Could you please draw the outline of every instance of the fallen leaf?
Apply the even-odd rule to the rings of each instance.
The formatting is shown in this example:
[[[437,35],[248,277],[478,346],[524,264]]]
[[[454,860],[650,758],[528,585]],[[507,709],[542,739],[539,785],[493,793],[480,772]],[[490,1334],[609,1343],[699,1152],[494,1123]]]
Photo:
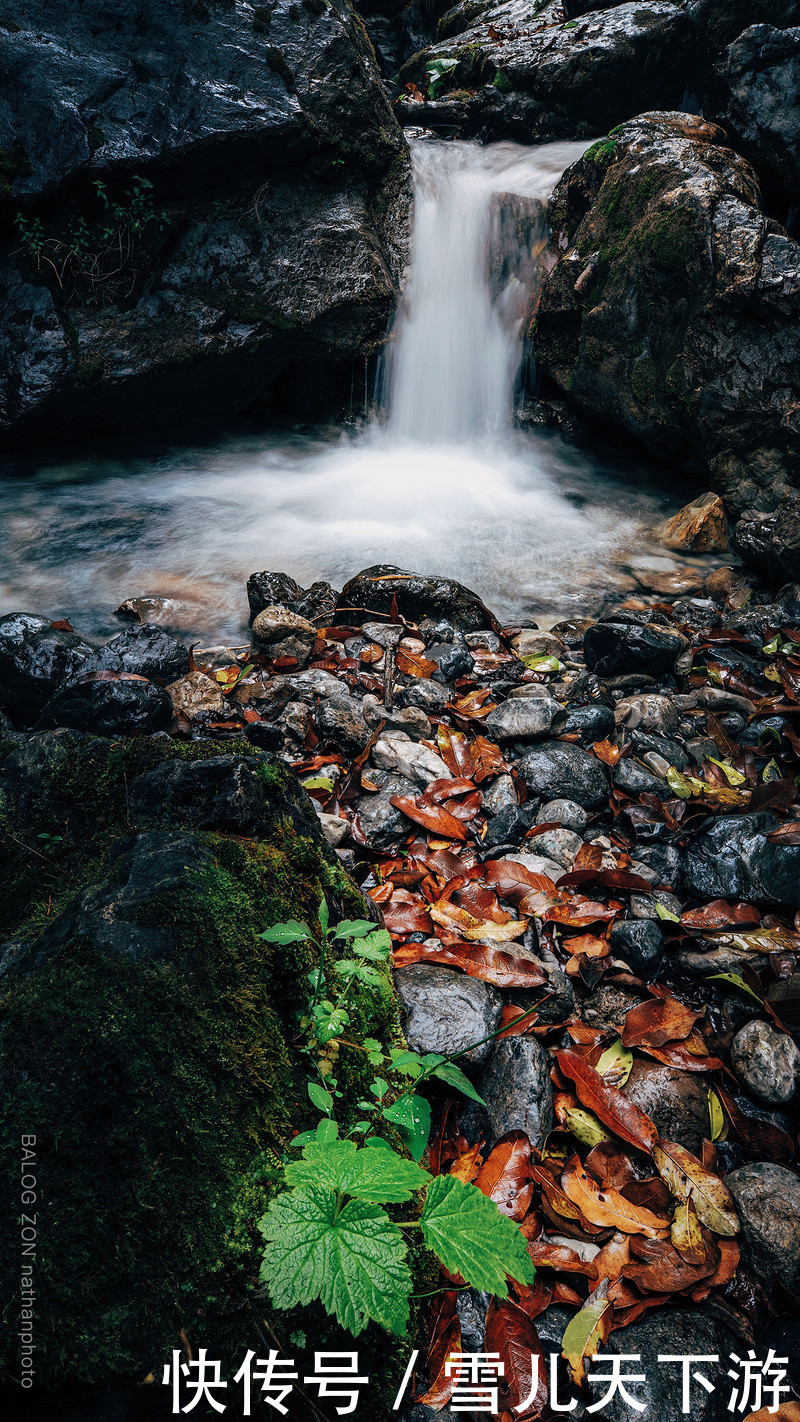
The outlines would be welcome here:
[[[608,1085],[620,1088],[626,1084],[633,1067],[633,1055],[627,1046],[623,1045],[622,1040],[618,1038],[610,1046],[605,1049],[598,1059],[595,1068],[598,1073]]]
[[[726,900],[713,900],[701,908],[682,913],[680,917],[681,926],[689,929],[712,930],[724,929],[735,924],[759,924],[761,916],[757,909],[745,904],[730,905]]]
[[[695,1156],[681,1145],[661,1140],[656,1144],[653,1153],[657,1169],[676,1200],[691,1198],[694,1203],[699,1219],[717,1234],[725,1236],[737,1235],[740,1226],[732,1197],[720,1177],[709,1172]]]
[[[775,1411],[768,1406],[762,1407],[758,1412],[750,1413],[743,1422],[800,1422],[800,1403],[793,1401],[784,1401],[779,1404]]]
[[[485,1195],[494,1201],[501,1213],[518,1222],[525,1218],[533,1193],[533,1178],[531,1172],[531,1144],[524,1131],[511,1131],[501,1138],[493,1148],[474,1180],[474,1184]]]
[[[465,909],[459,908],[444,897],[430,907],[430,917],[436,923],[458,934],[469,942],[488,942],[497,943],[512,942],[524,935],[528,920],[513,920],[503,923],[475,918]]]
[[[629,1009],[625,1017],[625,1024],[621,1039],[624,1046],[629,1048],[644,1046],[660,1047],[666,1042],[683,1039],[688,1036],[697,1020],[704,1014],[687,1006],[672,996],[664,998],[652,998]]]
[[[451,1166],[449,1173],[463,1183],[468,1184],[473,1182],[481,1164],[481,1150],[483,1142],[479,1140],[474,1146],[459,1156]]]
[[[516,1417],[520,1419],[534,1418],[540,1415],[547,1401],[547,1379],[543,1350],[535,1324],[528,1311],[509,1299],[504,1300],[492,1298],[487,1312],[484,1329],[484,1348],[487,1353],[498,1354],[504,1367],[500,1398],[503,1408],[513,1408]],[[534,1398],[528,1406],[523,1408],[534,1387],[536,1381]]]
[[[562,1049],[555,1054],[560,1070],[575,1083],[576,1092],[581,1102],[595,1113],[606,1126],[628,1144],[651,1154],[658,1139],[658,1132],[652,1120],[632,1101],[616,1088],[608,1085],[600,1074],[581,1058],[568,1049]]]
[[[609,740],[604,740],[593,743],[592,748],[595,756],[608,766],[612,767],[616,766],[620,758],[620,748]]]
[[[592,1223],[630,1234],[640,1233],[653,1237],[668,1227],[669,1221],[633,1204],[613,1189],[602,1189],[585,1170],[576,1155],[561,1176],[562,1188],[569,1199],[578,1206],[584,1216]]]
[[[786,822],[767,834],[766,838],[769,842],[779,845],[793,846],[800,845],[800,820],[792,820]],[[800,1410],[797,1415],[800,1416]]]
[[[433,806],[424,803],[421,797],[395,795],[390,798],[390,803],[401,811],[411,820],[422,825],[426,828],[451,839],[466,840],[467,833],[460,821],[441,806]]]
[[[453,944],[436,948],[423,943],[411,942],[395,948],[393,955],[394,966],[398,968],[420,962],[431,962],[458,968],[468,975],[502,988],[527,988],[540,986],[548,982],[547,975],[538,964],[529,959],[513,956],[497,948],[484,944]]]
[[[670,1239],[673,1246],[687,1264],[695,1266],[702,1265],[706,1259],[706,1250],[699,1219],[692,1198],[687,1198],[678,1202],[670,1228]]]
[[[594,1356],[609,1335],[614,1305],[607,1296],[608,1280],[604,1280],[595,1292],[590,1295],[582,1309],[571,1319],[565,1330],[562,1341],[562,1354],[570,1366],[574,1382],[580,1386],[584,1380],[586,1359]]]
[[[461,1324],[456,1309],[458,1290],[448,1290],[442,1297],[431,1322],[427,1362],[427,1371],[431,1382],[425,1394],[415,1400],[438,1410],[450,1401],[458,1381],[457,1369],[453,1369],[450,1378],[446,1374],[446,1364],[461,1353]]]

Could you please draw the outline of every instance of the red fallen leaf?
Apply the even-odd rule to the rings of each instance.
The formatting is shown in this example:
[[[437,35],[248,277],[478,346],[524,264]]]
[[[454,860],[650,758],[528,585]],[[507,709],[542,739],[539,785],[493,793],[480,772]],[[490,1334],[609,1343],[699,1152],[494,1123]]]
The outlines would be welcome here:
[[[528,1241],[526,1247],[529,1256],[538,1270],[547,1269],[562,1273],[578,1274],[593,1280],[597,1277],[594,1262],[583,1259],[577,1251],[562,1243],[555,1243],[543,1237]]]
[[[333,641],[344,642],[354,637],[362,635],[362,630],[360,626],[332,626],[319,629],[319,635],[326,640]]]
[[[621,1191],[629,1184],[638,1178],[631,1160],[618,1143],[613,1141],[605,1141],[592,1148],[586,1158],[585,1167],[601,1184]]]
[[[601,868],[596,870],[592,869],[575,869],[559,878],[556,886],[560,888],[576,887],[589,882],[593,882],[603,887],[628,891],[651,892],[653,887],[648,881],[628,870],[620,869]]]
[[[486,1317],[484,1332],[484,1348],[487,1353],[499,1354],[504,1368],[500,1397],[501,1408],[514,1408],[514,1415],[521,1420],[539,1417],[547,1401],[547,1379],[543,1350],[534,1321],[528,1312],[510,1299],[503,1300],[492,1298]],[[532,1392],[536,1380],[535,1396],[529,1406],[523,1407]]]
[[[243,716],[246,723],[254,723],[261,720],[260,714],[254,709],[246,706],[243,710]]]
[[[531,889],[552,894],[554,901],[561,897],[557,893],[554,881],[546,875],[535,873],[523,865],[508,859],[489,860],[485,867],[484,874],[485,881],[494,886],[501,897],[509,897],[509,891]]]
[[[427,1392],[416,1400],[438,1410],[447,1404],[451,1398],[458,1380],[457,1369],[450,1378],[446,1374],[446,1364],[455,1355],[461,1353],[461,1325],[456,1309],[458,1290],[449,1290],[443,1295],[433,1314],[430,1327],[427,1360],[427,1371],[431,1381]]]
[[[444,807],[455,817],[465,823],[474,819],[481,809],[483,797],[481,791],[476,789],[470,795],[466,795],[459,799],[446,800]]]
[[[209,729],[220,730],[241,731],[241,723],[237,721],[216,721],[209,723]]]
[[[363,664],[369,665],[380,661],[384,654],[384,649],[376,643],[370,643],[358,653],[358,660]]]
[[[484,1142],[478,1141],[475,1145],[457,1157],[450,1168],[449,1174],[466,1184],[472,1183],[481,1165],[481,1149]]]
[[[473,778],[478,785],[490,777],[508,770],[499,747],[482,735],[476,735],[469,748],[470,755],[475,768]]]
[[[664,998],[654,998],[630,1008],[625,1015],[625,1023],[621,1036],[623,1047],[649,1046],[658,1048],[671,1041],[685,1039],[703,1013],[692,1009],[671,996]]]
[[[655,1213],[669,1216],[672,1211],[674,1202],[666,1185],[660,1177],[655,1176],[644,1180],[633,1180],[626,1183],[620,1190],[621,1195],[633,1203],[651,1210]]]
[[[395,890],[390,902],[384,907],[384,920],[386,929],[393,936],[419,932],[433,934],[434,926],[423,901],[402,890]]]
[[[468,866],[464,860],[450,850],[431,850],[425,845],[421,843],[415,843],[411,849],[414,861],[421,864],[426,868],[447,882],[455,877],[463,876]]]
[[[498,1040],[502,1038],[529,1034],[537,1019],[537,1013],[529,1012],[513,1004],[508,1003],[503,1006],[501,1013],[500,1024],[503,1030],[498,1033]]]
[[[393,958],[395,967],[399,968],[419,962],[431,962],[458,968],[468,975],[502,988],[541,986],[549,980],[539,965],[530,960],[516,957],[501,950],[482,944],[457,944],[436,949],[422,943],[408,943],[395,948]]]
[[[607,1030],[593,1027],[580,1021],[571,1021],[568,1025],[568,1034],[574,1043],[592,1048],[602,1043],[609,1035]]]
[[[562,1049],[555,1054],[560,1070],[575,1083],[576,1092],[582,1104],[594,1112],[604,1124],[628,1144],[652,1154],[653,1149],[658,1140],[658,1132],[652,1120],[618,1089],[607,1085],[601,1076],[578,1055],[567,1049]]]
[[[465,732],[452,730],[448,727],[440,724],[437,729],[437,746],[439,753],[454,776],[461,776],[474,779],[475,766]]]
[[[683,1041],[665,1042],[660,1048],[641,1044],[637,1049],[663,1064],[676,1067],[682,1070],[697,1073],[717,1071],[723,1069],[724,1064],[720,1058],[710,1055],[696,1055],[689,1051]]]
[[[410,819],[439,834],[451,839],[466,840],[467,833],[460,821],[442,807],[427,805],[422,802],[422,797],[406,796],[391,796],[390,802]]]
[[[76,684],[81,685],[96,682],[107,682],[130,681],[145,682],[149,679],[139,674],[106,670],[99,670],[87,673],[79,677]]]
[[[565,1281],[557,1280],[554,1285],[553,1296],[552,1300],[554,1304],[561,1304],[568,1307],[581,1308],[584,1302],[584,1298],[568,1285]]]
[[[592,749],[596,757],[608,766],[613,767],[617,764],[620,758],[620,748],[607,739],[593,743]]]
[[[585,928],[596,922],[609,922],[617,918],[617,910],[577,895],[573,898],[546,908],[541,915],[543,922],[554,922],[566,927]]]
[[[68,619],[61,619],[50,623],[50,628],[53,630],[59,630],[73,633],[74,629]]]
[[[476,1187],[496,1204],[501,1213],[518,1222],[523,1220],[529,1207],[533,1192],[531,1169],[531,1146],[527,1135],[521,1131],[511,1131],[502,1137],[493,1148],[474,1180]]]
[[[382,904],[386,903],[393,898],[394,890],[392,884],[380,884],[374,888],[367,890],[367,894],[374,902]]]
[[[439,804],[453,797],[469,794],[475,792],[475,785],[471,779],[461,777],[450,779],[442,778],[431,781],[425,789],[422,798],[427,804]]]
[[[791,846],[800,845],[800,820],[792,820],[785,823],[767,834],[766,838],[769,842],[781,845]]]
[[[529,1317],[535,1319],[549,1307],[552,1301],[554,1284],[552,1280],[548,1282],[538,1275],[531,1286],[526,1286],[513,1282],[511,1286],[513,1293],[514,1301],[527,1313]]]
[[[271,665],[274,669],[281,670],[288,670],[297,668],[299,664],[296,658],[290,657],[278,657],[271,660]]]
[[[626,1279],[635,1283],[643,1292],[665,1294],[684,1290],[715,1274],[721,1259],[720,1251],[710,1231],[703,1230],[703,1237],[706,1247],[705,1259],[700,1264],[688,1264],[675,1248],[663,1241],[656,1241],[665,1245],[664,1251],[657,1257],[648,1262],[630,1265],[625,1272]],[[636,1249],[636,1242],[632,1242],[632,1250]]]
[[[573,864],[573,871],[592,870],[599,870],[602,865],[603,852],[600,846],[585,842],[580,849]]]
[[[411,653],[399,648],[395,651],[395,664],[399,672],[419,678],[429,679],[437,669],[437,664],[421,655]]]
[[[731,905],[722,898],[711,902],[701,908],[681,913],[681,926],[689,929],[714,930],[736,925],[752,925],[760,923],[761,915],[754,907],[744,904]],[[800,836],[796,842],[800,843]]]

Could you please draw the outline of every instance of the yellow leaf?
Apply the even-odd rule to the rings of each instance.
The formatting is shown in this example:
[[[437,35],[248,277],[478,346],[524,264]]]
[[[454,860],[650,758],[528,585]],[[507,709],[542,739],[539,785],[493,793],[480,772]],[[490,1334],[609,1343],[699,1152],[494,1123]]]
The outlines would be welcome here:
[[[714,1089],[709,1086],[708,1093],[708,1106],[710,1129],[710,1138],[713,1142],[719,1139],[724,1128],[725,1120],[721,1101]]]
[[[625,1085],[630,1075],[633,1065],[633,1055],[631,1050],[623,1046],[620,1037],[601,1054],[596,1066],[596,1070],[604,1079],[606,1084],[619,1088]]]
[[[597,1297],[601,1293],[599,1288],[566,1326],[562,1341],[562,1355],[570,1366],[575,1384],[580,1385],[584,1379],[586,1359],[594,1356],[608,1336],[612,1320],[613,1308],[611,1301],[606,1297]],[[603,1287],[607,1290],[609,1282],[605,1279]]]
[[[721,1178],[708,1170],[694,1155],[679,1144],[661,1140],[654,1148],[653,1154],[657,1169],[675,1198],[680,1201],[691,1198],[701,1221],[716,1234],[723,1236],[735,1236],[739,1231],[739,1222],[731,1195]]]

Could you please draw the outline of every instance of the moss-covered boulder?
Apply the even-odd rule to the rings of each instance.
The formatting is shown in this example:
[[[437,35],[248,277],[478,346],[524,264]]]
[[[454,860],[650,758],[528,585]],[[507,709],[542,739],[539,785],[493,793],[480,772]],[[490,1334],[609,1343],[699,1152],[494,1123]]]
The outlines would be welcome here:
[[[258,1219],[281,1179],[280,1160],[292,1135],[318,1119],[308,1101],[303,1060],[296,1051],[297,1018],[307,999],[307,974],[320,955],[316,944],[270,945],[258,938],[263,927],[292,917],[314,923],[324,894],[334,919],[376,913],[347,878],[319,831],[315,814],[290,769],[253,749],[220,755],[218,743],[182,745],[165,737],[110,742],[67,730],[8,739],[0,775],[5,950],[0,958],[0,1065],[3,1188],[6,1200],[18,1199],[21,1136],[37,1137],[36,1383],[41,1389],[160,1377],[163,1362],[186,1341],[237,1367],[248,1348],[261,1346],[265,1319],[287,1345],[293,1328],[319,1339],[322,1314],[273,1317],[257,1291]],[[395,1002],[388,969],[383,983],[353,1015],[349,1038],[396,1036]],[[365,1053],[343,1045],[338,1065],[344,1119],[365,1090]],[[15,1312],[6,1316],[3,1354],[8,1376],[19,1377]],[[3,1279],[18,1276],[20,1239],[15,1229],[3,1232]],[[341,1337],[326,1319],[325,1340]]]
[[[564,174],[551,199],[551,271],[545,283],[533,333],[534,352],[540,366],[581,412],[628,431],[658,456],[706,477],[735,514],[748,507],[772,508],[800,475],[800,428],[796,413],[800,399],[800,246],[761,210],[758,183],[749,164],[726,147],[724,132],[702,119],[681,113],[649,113],[625,124],[598,143]]]

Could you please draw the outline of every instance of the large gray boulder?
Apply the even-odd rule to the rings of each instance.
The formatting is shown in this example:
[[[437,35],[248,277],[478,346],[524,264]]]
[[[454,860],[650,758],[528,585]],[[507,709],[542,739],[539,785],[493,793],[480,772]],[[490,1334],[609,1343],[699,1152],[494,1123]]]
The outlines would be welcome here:
[[[154,420],[291,404],[332,404],[349,384],[351,361],[368,353],[382,337],[396,294],[408,229],[409,191],[406,146],[381,86],[374,53],[348,0],[251,6],[243,0],[120,2],[112,14],[97,0],[74,6],[63,0],[20,0],[12,23],[0,30],[0,61],[5,79],[0,107],[1,206],[12,235],[0,250],[0,426],[19,441],[85,431],[89,409],[93,433]]]
[[[768,1288],[779,1282],[796,1293],[800,1281],[800,1181],[793,1171],[772,1162],[755,1162],[741,1167],[726,1176],[726,1183],[734,1199],[741,1223],[744,1261]]]

